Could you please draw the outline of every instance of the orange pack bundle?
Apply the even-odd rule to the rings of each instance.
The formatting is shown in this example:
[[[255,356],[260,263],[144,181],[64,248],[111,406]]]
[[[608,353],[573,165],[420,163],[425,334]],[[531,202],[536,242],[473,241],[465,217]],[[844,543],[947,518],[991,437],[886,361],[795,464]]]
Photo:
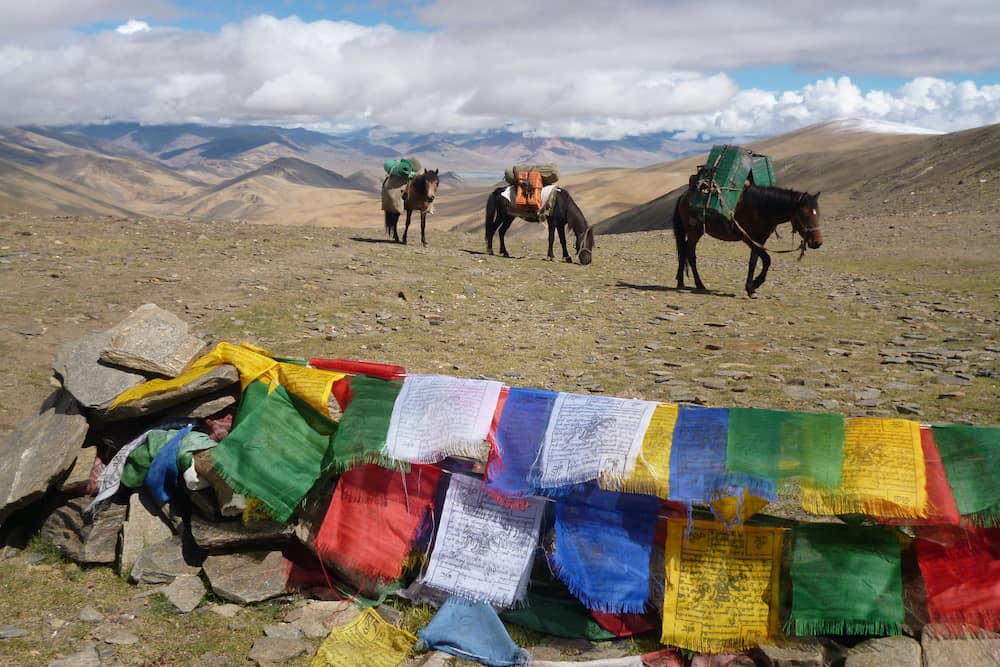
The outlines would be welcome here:
[[[514,185],[515,191],[515,198],[514,205],[520,208],[528,208],[536,210],[540,210],[542,206],[542,175],[540,171],[536,170],[516,171],[516,181]]]

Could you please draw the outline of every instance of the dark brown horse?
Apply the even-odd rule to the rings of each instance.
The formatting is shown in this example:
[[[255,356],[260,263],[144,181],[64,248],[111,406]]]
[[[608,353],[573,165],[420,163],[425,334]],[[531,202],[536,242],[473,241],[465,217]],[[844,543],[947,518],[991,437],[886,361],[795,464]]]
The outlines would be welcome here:
[[[593,228],[589,226],[584,215],[567,191],[561,188],[557,188],[551,208],[547,216],[548,234],[548,245],[547,260],[554,260],[553,246],[556,232],[558,232],[564,260],[569,263],[573,261],[567,249],[565,227],[569,226],[575,234],[575,249],[579,263],[584,266],[591,263],[593,250],[595,245]],[[507,188],[501,187],[493,191],[489,196],[486,203],[485,230],[488,255],[493,255],[493,235],[499,232],[500,254],[504,257],[510,257],[505,245],[505,234],[516,217],[535,222],[539,220],[536,216],[532,216],[516,208],[501,193]]]
[[[749,186],[745,188],[737,204],[732,223],[705,222],[697,219],[690,209],[689,196],[690,190],[681,195],[676,204],[673,216],[673,226],[679,263],[676,275],[677,287],[683,290],[686,266],[690,266],[697,290],[705,290],[697,269],[696,245],[704,233],[723,241],[744,241],[751,249],[745,289],[750,297],[765,281],[772,260],[763,246],[779,224],[791,221],[793,232],[801,235],[800,258],[806,247],[819,248],[823,242],[818,201],[820,193],[812,194],[774,187]],[[762,262],[762,270],[758,276],[754,277],[758,257]]]
[[[406,183],[403,193],[403,200],[406,213],[406,219],[402,241],[403,245],[407,243],[407,236],[413,211],[420,211],[420,220],[421,242],[423,246],[427,246],[425,231],[427,214],[431,211],[439,185],[439,170],[428,170],[419,174]],[[394,242],[400,242],[397,229],[398,220],[401,214],[385,211],[385,227],[387,235],[392,235]]]

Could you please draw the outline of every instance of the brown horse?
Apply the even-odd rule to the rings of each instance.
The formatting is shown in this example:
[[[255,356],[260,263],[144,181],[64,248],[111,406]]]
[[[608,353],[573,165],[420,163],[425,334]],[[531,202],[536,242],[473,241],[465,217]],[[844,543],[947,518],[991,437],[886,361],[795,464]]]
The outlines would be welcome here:
[[[406,213],[406,219],[402,241],[403,245],[407,243],[407,236],[413,211],[420,211],[421,244],[427,246],[425,230],[427,216],[435,199],[439,184],[439,169],[424,171],[407,182],[403,192],[404,209]],[[400,214],[386,211],[385,216],[385,223],[386,233],[392,236],[395,242],[400,242],[397,229],[397,225]]]
[[[748,245],[751,251],[745,288],[750,297],[765,281],[772,260],[763,246],[779,224],[791,221],[793,231],[801,236],[800,259],[806,248],[819,248],[823,242],[818,201],[820,193],[812,194],[781,188],[749,185],[745,188],[737,204],[732,223],[705,222],[696,218],[690,207],[688,190],[678,199],[672,218],[679,263],[676,275],[677,287],[683,290],[685,270],[689,265],[698,290],[705,290],[697,269],[696,246],[703,233],[724,241],[742,241]],[[758,276],[754,277],[758,257],[762,262],[762,270]]]
[[[582,212],[568,192],[558,187],[553,196],[554,202],[547,217],[548,233],[548,245],[547,260],[554,260],[553,248],[555,235],[558,231],[564,261],[569,263],[573,261],[567,249],[565,229],[568,224],[576,236],[575,247],[579,263],[584,266],[591,263],[593,250],[595,245],[593,228],[589,226]],[[524,211],[517,209],[501,194],[507,187],[496,188],[489,196],[486,203],[485,230],[488,254],[493,255],[493,235],[499,232],[500,254],[504,257],[510,257],[505,245],[505,235],[515,218],[519,217],[531,221],[538,221],[537,217],[526,216]]]

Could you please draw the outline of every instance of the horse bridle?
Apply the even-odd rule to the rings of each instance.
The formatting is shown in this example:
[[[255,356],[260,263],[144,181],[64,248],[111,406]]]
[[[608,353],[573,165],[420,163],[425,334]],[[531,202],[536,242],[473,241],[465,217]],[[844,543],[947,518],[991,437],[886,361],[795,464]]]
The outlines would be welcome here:
[[[820,230],[820,226],[818,223],[814,226],[807,226],[802,219],[801,207],[807,197],[807,193],[801,193],[796,201],[797,205],[794,212],[791,217],[793,225],[793,231],[797,233],[805,240],[805,233],[810,233]],[[812,209],[815,210],[815,205]]]

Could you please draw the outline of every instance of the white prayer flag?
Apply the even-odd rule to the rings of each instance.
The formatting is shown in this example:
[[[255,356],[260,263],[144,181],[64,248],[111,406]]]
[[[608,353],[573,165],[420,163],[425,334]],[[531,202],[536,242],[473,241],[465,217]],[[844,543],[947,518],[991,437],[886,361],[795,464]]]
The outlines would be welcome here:
[[[483,458],[487,450],[486,439],[503,384],[495,381],[461,379],[435,375],[415,375],[406,377],[394,404],[383,453],[390,458],[415,463],[434,463],[450,455]]]
[[[643,400],[561,393],[555,399],[545,435],[531,473],[533,485],[540,489],[556,488],[594,480],[601,476],[613,478],[626,477],[634,468],[644,437],[657,403]]]
[[[470,599],[486,602],[501,607],[507,607],[524,598],[535,553],[545,501],[537,498],[529,498],[523,510],[499,505],[483,488],[480,480],[457,474],[451,476],[433,549],[423,583]]]

